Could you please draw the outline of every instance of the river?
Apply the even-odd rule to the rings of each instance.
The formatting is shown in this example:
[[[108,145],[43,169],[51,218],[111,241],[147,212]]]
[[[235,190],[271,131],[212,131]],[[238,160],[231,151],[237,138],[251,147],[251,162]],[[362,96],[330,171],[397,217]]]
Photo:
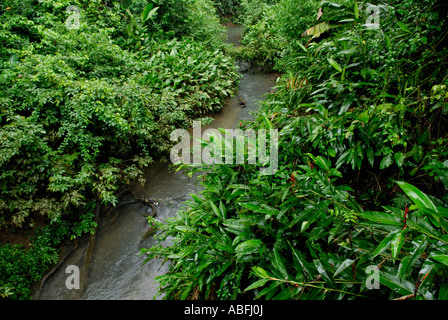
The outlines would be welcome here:
[[[37,297],[36,293],[34,299],[45,300],[153,300],[157,292],[158,284],[154,278],[167,272],[168,264],[162,265],[161,260],[152,260],[143,265],[144,256],[140,255],[140,249],[149,247],[157,243],[153,236],[141,242],[141,238],[148,228],[148,223],[142,215],[146,212],[147,208],[140,204],[132,204],[118,209],[111,214],[101,217],[89,266],[88,272],[82,273],[81,288],[69,290],[66,286],[66,280],[71,274],[66,272],[66,268],[71,265],[78,266],[82,270],[87,250],[87,239],[81,239],[78,247],[64,262],[55,273],[48,278]],[[157,220],[162,222],[169,217],[174,217],[188,199],[190,194],[200,192],[200,186],[196,184],[195,176],[191,178],[181,173],[174,173],[169,170],[168,162],[158,162],[150,167],[145,174],[146,182],[144,186],[136,185],[133,190],[135,194],[143,195],[148,198],[157,200]],[[242,106],[236,97],[230,98],[220,113],[215,116],[213,122],[201,129],[215,128],[235,129],[241,120],[250,120],[252,117],[250,113],[258,108],[258,103],[263,97],[275,84],[278,74],[270,74],[254,69],[243,68],[241,81],[239,87],[239,96],[245,100],[246,105]],[[239,45],[241,38],[242,26],[229,25],[227,29],[228,42]],[[118,212],[116,220],[110,220]]]

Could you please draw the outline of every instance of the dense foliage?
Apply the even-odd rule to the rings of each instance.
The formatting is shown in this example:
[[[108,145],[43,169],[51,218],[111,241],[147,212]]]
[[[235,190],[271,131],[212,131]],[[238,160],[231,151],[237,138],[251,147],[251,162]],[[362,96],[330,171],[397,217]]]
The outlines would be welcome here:
[[[29,298],[29,284],[37,280],[58,259],[57,247],[64,239],[77,237],[94,231],[96,224],[94,218],[99,205],[105,206],[117,204],[119,191],[141,177],[144,169],[156,159],[169,153],[170,145],[169,135],[175,128],[187,128],[194,119],[206,121],[208,116],[220,110],[225,99],[233,93],[239,78],[233,60],[225,54],[223,43],[224,34],[212,2],[207,0],[124,1],[118,2],[90,1],[8,0],[0,3],[0,92],[0,226],[1,234],[9,236],[30,234],[26,243],[0,246],[0,295],[15,299]],[[42,217],[45,223],[37,226]]]
[[[244,124],[247,129],[279,129],[279,170],[272,176],[261,175],[257,165],[214,165],[188,168],[193,172],[206,172],[202,177],[203,192],[193,196],[187,208],[163,225],[159,239],[173,238],[174,246],[157,246],[143,250],[149,259],[160,258],[170,262],[170,271],[158,279],[166,299],[429,299],[448,300],[448,137],[447,46],[447,4],[443,1],[376,1],[380,16],[378,29],[366,24],[371,15],[366,2],[342,1],[280,0],[276,2],[254,0],[241,3],[254,5],[245,14],[247,29],[243,43],[263,63],[268,63],[284,73],[274,93],[267,95],[255,120]],[[372,271],[378,270],[379,290],[369,287]],[[303,8],[307,14],[295,20],[297,7]]]

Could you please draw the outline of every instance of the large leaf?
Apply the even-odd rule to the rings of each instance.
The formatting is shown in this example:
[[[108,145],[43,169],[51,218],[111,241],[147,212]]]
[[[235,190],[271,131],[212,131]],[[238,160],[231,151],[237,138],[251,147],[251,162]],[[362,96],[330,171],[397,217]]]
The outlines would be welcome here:
[[[390,213],[371,211],[366,211],[364,212],[360,212],[359,215],[360,216],[371,221],[388,225],[397,226],[402,226],[403,224],[401,220],[394,215]]]
[[[446,283],[442,283],[440,287],[438,296],[438,300],[448,300],[448,283],[444,282]]]
[[[347,259],[343,261],[333,275],[333,277],[335,277],[344,270],[355,262],[355,260]]]
[[[399,231],[400,230],[393,230],[389,235],[385,237],[374,251],[373,253],[372,251],[372,258],[373,258],[385,251],[391,244],[392,240]]]
[[[407,269],[403,270],[403,275],[404,277],[409,276],[412,270],[412,268],[418,260],[422,255],[428,245],[428,240],[427,242],[425,235],[424,237],[420,244],[419,244],[410,258],[409,262],[407,263],[406,268]]]
[[[381,272],[380,275],[380,283],[388,287],[393,290],[397,291],[400,294],[405,295],[413,293],[414,289],[414,286],[412,282],[402,279],[398,278],[396,275],[389,273],[385,272]]]
[[[271,261],[275,269],[278,270],[281,275],[284,279],[288,279],[289,277],[283,260],[284,260],[282,256],[280,254],[275,248],[274,250],[274,259]]]
[[[397,259],[399,253],[404,243],[405,239],[405,238],[404,234],[405,230],[402,230],[395,234],[391,241],[391,246],[392,256],[393,260]]]
[[[330,58],[327,58],[327,60],[331,66],[333,66],[338,72],[342,73],[343,71],[342,67],[334,60]]]
[[[253,283],[244,290],[245,291],[253,290],[254,289],[264,285],[267,282],[271,280],[267,278],[262,278]]]
[[[387,154],[382,160],[380,164],[380,169],[382,170],[390,166],[393,162],[393,158],[392,154]]]
[[[315,259],[313,260],[315,267],[316,265],[317,270],[327,284],[334,288],[335,286],[335,284],[332,278],[327,272],[324,267],[322,263],[319,259]]]
[[[264,269],[260,267],[255,266],[251,268],[253,269],[252,270],[258,277],[263,278],[271,278],[271,277]]]
[[[238,245],[235,249],[236,253],[239,255],[247,255],[259,252],[260,248],[263,244],[261,240],[257,239],[252,239],[243,242]]]
[[[436,230],[426,221],[423,219],[411,217],[407,220],[407,224],[409,227],[419,231],[422,233],[427,235],[433,238],[437,239],[446,243],[448,243],[447,241],[443,239],[442,235],[438,234]]]
[[[436,254],[438,255],[432,255],[431,258],[436,261],[443,264],[448,266],[448,255],[440,254]]]
[[[148,20],[148,19],[152,19],[154,18],[156,13],[159,8],[160,7],[157,7],[153,8],[153,4],[148,4],[144,9],[141,15],[142,22],[144,22]]]
[[[429,199],[429,197],[414,186],[408,183],[400,181],[395,182],[400,186],[400,187],[413,202],[417,205],[433,210],[437,213],[437,209],[433,202]]]

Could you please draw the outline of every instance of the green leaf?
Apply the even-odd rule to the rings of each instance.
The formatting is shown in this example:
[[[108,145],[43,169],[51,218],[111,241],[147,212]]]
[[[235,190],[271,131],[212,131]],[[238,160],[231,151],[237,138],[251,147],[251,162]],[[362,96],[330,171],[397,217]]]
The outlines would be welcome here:
[[[379,223],[395,226],[402,226],[403,223],[402,223],[401,219],[390,213],[371,211],[363,211],[365,212],[360,212],[358,213],[360,217]]]
[[[219,217],[223,219],[223,217],[217,207],[214,203],[213,201],[209,200],[210,205],[214,213]]]
[[[391,154],[387,154],[382,160],[380,164],[380,170],[382,170],[390,166],[393,162],[393,156]]]
[[[333,275],[333,277],[335,277],[344,270],[355,262],[355,260],[347,259],[345,260],[344,260],[338,268]]]
[[[157,10],[160,8],[158,7],[153,8],[153,4],[148,4],[144,9],[141,15],[142,22],[144,22],[148,20],[149,19],[153,19]]]
[[[406,25],[407,24],[405,24],[401,21],[397,21],[397,23],[400,29],[405,32],[410,33],[410,31]]]
[[[393,290],[395,290],[400,294],[404,295],[413,293],[414,289],[414,284],[409,281],[402,279],[400,279],[395,275],[385,272],[381,272],[380,275],[380,283],[388,287]]]
[[[395,153],[394,156],[395,161],[398,167],[402,167],[404,161],[404,157],[405,158],[403,153],[401,152],[397,152],[399,153]]]
[[[438,296],[438,300],[448,300],[448,283],[444,282],[443,282],[440,287]]]
[[[288,240],[288,245],[289,245],[293,254],[294,261],[298,272],[303,275],[304,278],[307,279],[307,275],[311,276],[309,277],[314,277],[315,275],[313,266],[308,263],[303,257],[301,253],[292,246]]]
[[[253,283],[244,290],[245,291],[253,290],[254,289],[262,286],[267,283],[267,282],[271,280],[267,278],[262,278]]]
[[[253,268],[252,266],[252,271],[258,276],[261,278],[271,278],[269,274],[263,269],[263,268],[255,266]]]
[[[429,199],[429,197],[414,186],[405,182],[399,181],[396,182],[400,187],[413,202],[417,205],[419,205],[435,211],[438,212],[436,207],[433,202]]]
[[[403,270],[403,276],[408,276],[411,272],[413,267],[419,258],[420,258],[427,247],[428,245],[428,240],[427,242],[426,237],[425,235],[422,241],[418,246],[412,255],[407,266],[406,265],[406,270]]]
[[[416,230],[433,238],[437,239],[446,243],[448,243],[447,241],[443,239],[429,223],[422,219],[412,217],[407,220],[407,225],[411,228]]]
[[[302,37],[312,35],[314,39],[315,38],[319,37],[321,34],[331,29],[333,27],[327,22],[322,22],[308,29],[304,32],[302,33]]]
[[[259,252],[260,247],[263,245],[262,241],[258,239],[252,239],[243,242],[238,245],[235,249],[236,253],[240,255],[246,255]]]
[[[313,260],[315,267],[316,265],[317,270],[324,280],[326,282],[332,287],[334,288],[335,286],[333,279],[329,276],[324,267],[322,263],[319,259],[315,259]]]
[[[410,259],[411,261],[411,256],[405,256],[401,261],[399,266],[398,268],[398,272],[397,274],[399,278],[405,278],[409,275],[405,272],[409,269]]]
[[[393,238],[392,237],[391,246],[392,256],[393,260],[397,259],[399,253],[404,243],[405,238],[404,235],[404,230],[402,230],[395,234]]]
[[[275,248],[274,250],[274,258],[272,262],[273,266],[278,270],[283,277],[284,279],[288,279],[289,277],[287,272],[283,261],[283,257],[280,254]]]
[[[372,253],[372,258],[373,258],[385,251],[390,245],[392,241],[392,240],[399,231],[400,230],[394,230],[396,231],[392,231],[389,235],[384,238],[378,246]]]
[[[341,74],[343,70],[341,66],[335,61],[331,58],[327,58],[327,59],[331,66],[332,66],[338,71],[339,71]]]
[[[443,264],[448,266],[448,255],[440,254],[436,254],[438,255],[431,255],[431,258],[436,261]]]

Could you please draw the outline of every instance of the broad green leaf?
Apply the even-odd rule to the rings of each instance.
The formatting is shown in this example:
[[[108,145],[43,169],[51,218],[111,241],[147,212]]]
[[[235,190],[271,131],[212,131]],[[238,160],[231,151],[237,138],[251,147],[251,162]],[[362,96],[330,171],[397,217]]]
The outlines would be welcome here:
[[[218,217],[223,218],[220,211],[219,211],[217,207],[214,203],[213,201],[209,200],[210,205],[213,211]]]
[[[414,186],[408,183],[400,181],[395,182],[400,186],[400,187],[406,194],[416,205],[420,205],[429,209],[433,210],[437,212],[437,209],[433,202],[429,199],[429,197]]]
[[[333,27],[327,22],[322,22],[306,30],[306,31],[302,33],[302,37],[312,35],[314,39],[315,38],[318,37],[323,33],[331,29]]]
[[[236,253],[240,255],[246,255],[259,252],[260,247],[263,245],[262,241],[258,239],[252,239],[243,242],[238,245],[235,249]]]
[[[401,219],[390,213],[381,212],[373,211],[365,211],[363,212],[359,212],[359,216],[365,219],[379,223],[395,226],[402,226],[403,224],[402,220]]]
[[[319,259],[315,259],[313,260],[315,267],[316,265],[317,270],[327,284],[328,283],[331,287],[335,288],[335,284],[332,278],[329,276],[322,263]]]
[[[402,279],[400,279],[395,275],[385,272],[380,272],[380,283],[388,287],[393,290],[395,290],[400,294],[404,295],[413,293],[414,289],[414,285],[412,282]]]
[[[382,170],[390,166],[393,162],[393,158],[392,154],[387,154],[382,160],[380,164],[380,170]]]
[[[391,246],[392,256],[393,260],[397,259],[399,253],[404,243],[405,238],[404,234],[405,230],[402,230],[395,234],[393,238],[392,237]]]
[[[327,164],[327,160],[321,156],[318,156],[316,159],[316,164],[321,168],[326,171],[329,171],[330,168],[328,162]]]
[[[378,246],[372,253],[372,258],[373,258],[385,251],[390,245],[392,241],[392,240],[399,231],[400,230],[393,230],[389,235],[384,238]]]
[[[245,208],[250,210],[251,211],[272,215],[278,213],[278,210],[274,208],[270,207],[266,205],[263,205],[263,207],[260,206],[252,203],[241,203],[240,205]]]
[[[406,25],[407,24],[405,24],[401,21],[397,21],[397,23],[400,29],[405,32],[410,33],[410,31]]]
[[[267,282],[271,280],[267,278],[262,278],[253,283],[244,290],[245,291],[253,290],[254,289],[262,286],[267,283]]]
[[[327,58],[327,60],[331,66],[332,66],[338,71],[339,71],[341,74],[343,70],[341,66],[335,61],[331,58]]]
[[[398,272],[397,274],[399,278],[406,278],[407,276],[406,272],[409,268],[410,260],[411,260],[411,256],[405,256],[401,261],[399,266],[398,268]]]
[[[224,220],[227,219],[226,210],[226,208],[221,199],[219,205],[219,210],[221,214],[221,216]]]
[[[276,270],[278,270],[285,280],[289,278],[285,265],[283,261],[283,257],[280,254],[275,248],[274,251],[274,257],[273,261],[271,261]]]
[[[157,7],[153,8],[153,4],[150,4],[146,6],[141,15],[142,21],[143,22],[147,21],[149,19],[153,20],[159,7]]]
[[[258,276],[261,278],[271,278],[269,274],[263,269],[263,268],[255,266],[253,268],[252,266],[252,271]]]
[[[438,296],[438,300],[448,300],[448,284],[447,282],[443,282],[440,287]]]
[[[423,219],[411,217],[407,220],[407,224],[409,227],[419,231],[422,233],[427,235],[431,237],[442,241],[446,243],[448,243],[447,241],[443,240],[442,236],[438,234],[430,224],[424,220]]]
[[[141,17],[142,22],[145,22],[148,18],[149,13],[153,8],[153,4],[148,4],[144,9],[142,12]]]
[[[431,255],[431,258],[436,261],[445,265],[448,265],[448,255],[440,254],[436,254],[438,255]]]
[[[359,9],[357,1],[354,1],[354,15],[356,19],[359,19]]]
[[[308,263],[303,257],[301,253],[292,246],[288,240],[288,243],[290,247],[293,254],[294,261],[298,263],[300,270],[298,270],[304,277],[305,280],[309,277],[311,277],[311,278],[315,276],[315,274],[313,266]]]
[[[399,153],[395,153],[394,156],[395,161],[398,167],[402,167],[403,163],[405,158],[403,153],[401,152],[397,152]]]
[[[333,276],[334,277],[335,277],[344,270],[355,262],[355,260],[347,259],[345,260],[344,260],[335,272]]]
[[[403,270],[403,276],[409,276],[412,270],[412,268],[418,260],[420,258],[427,247],[428,245],[428,241],[426,240],[426,236],[424,236],[423,241],[418,246],[412,255],[407,266],[406,265],[406,270]]]

